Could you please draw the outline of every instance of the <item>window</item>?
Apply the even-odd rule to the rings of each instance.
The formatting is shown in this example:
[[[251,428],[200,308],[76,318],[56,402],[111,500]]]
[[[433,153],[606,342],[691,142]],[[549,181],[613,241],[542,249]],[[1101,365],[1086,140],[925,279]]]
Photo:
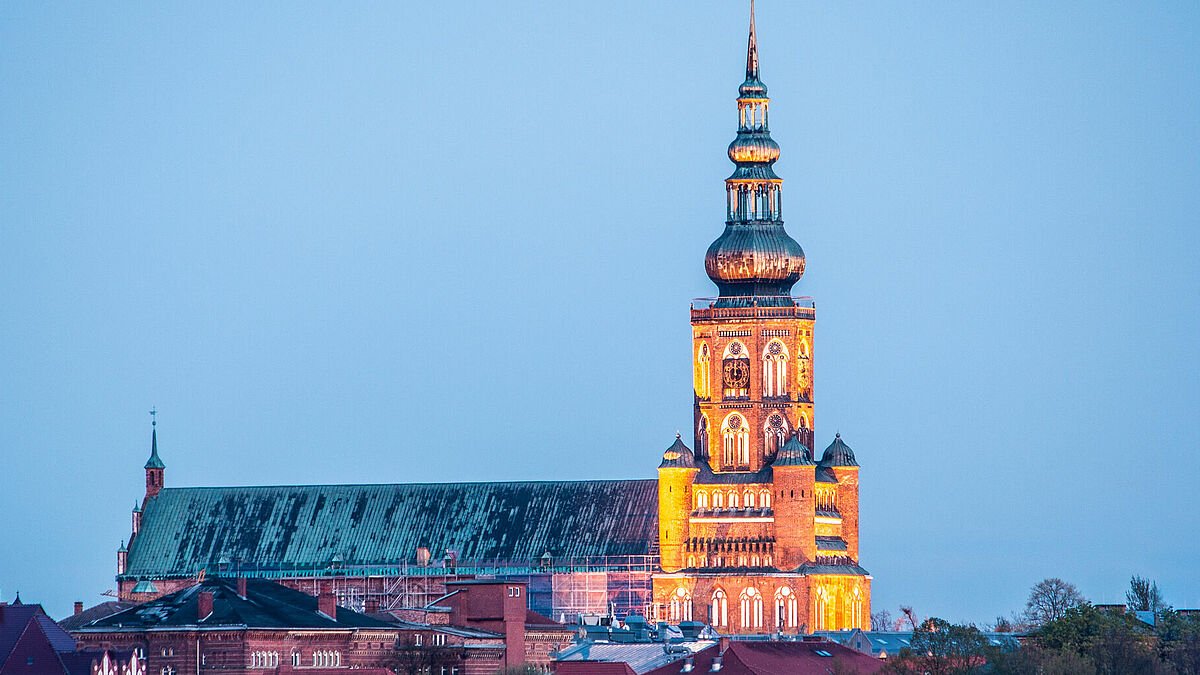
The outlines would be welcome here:
[[[508,597],[520,597],[520,587],[508,587]]]
[[[718,491],[714,491],[712,498],[712,505],[714,509],[719,509],[724,508],[724,499],[722,493]]]
[[[710,623],[715,626],[721,626],[723,627],[728,625],[727,616],[727,597],[725,593],[722,589],[717,589],[713,594],[710,618]]]
[[[762,490],[760,493],[759,504],[760,508],[768,509],[771,508],[771,492],[768,490]]]
[[[863,610],[862,596],[859,588],[855,587],[852,596],[852,613],[851,617],[853,625],[848,628],[859,628],[865,630],[866,621],[862,614]]]
[[[160,671],[160,675],[176,675],[176,669],[172,666],[164,666]]]
[[[301,653],[298,651],[293,651],[291,655],[291,664],[294,666],[299,666],[301,663]]]
[[[432,642],[434,646],[445,646],[446,642],[446,635],[442,633],[435,633],[433,636],[433,640]]]
[[[783,415],[779,413],[772,413],[768,418],[763,428],[764,438],[764,452],[768,455],[773,455],[781,449],[786,441],[788,433],[788,428],[787,421]]]
[[[415,646],[422,646],[422,635],[419,633],[415,635],[414,642]]]
[[[749,432],[743,417],[736,412],[726,417],[722,429],[723,453],[723,463],[726,467],[738,464],[744,465],[749,463]]]
[[[816,630],[831,630],[834,623],[833,616],[835,608],[828,590],[824,587],[818,587],[815,595],[814,606],[814,621]]]
[[[745,508],[753,508],[755,505],[755,494],[750,491],[746,491],[743,496],[743,504]]]
[[[710,397],[710,385],[709,381],[711,370],[711,359],[707,343],[701,343],[700,347],[697,353],[695,381],[696,395],[701,398],[706,398]]]
[[[723,396],[727,398],[743,398],[748,397],[750,368],[749,353],[741,342],[735,340],[726,347],[722,365]]]
[[[168,657],[173,656],[173,647],[161,647],[161,656]]]
[[[739,500],[738,493],[734,491],[730,491],[728,494],[728,498],[729,508],[734,509],[739,508]]]
[[[763,396],[768,398],[773,397],[787,397],[787,382],[788,356],[787,349],[780,340],[772,340],[764,350],[762,357],[763,383]]]
[[[707,492],[703,491],[699,491],[696,495],[696,509],[708,509],[708,497]]]
[[[761,595],[758,590],[752,587],[745,588],[740,596],[741,606],[741,628],[762,628],[762,623],[763,605]]]
[[[776,628],[793,628],[797,626],[797,601],[795,595],[789,587],[785,586],[777,590],[775,594]]]
[[[709,433],[709,424],[707,416],[702,414],[700,417],[697,428],[696,441],[697,452],[696,456],[701,459],[708,459]]]
[[[684,588],[679,586],[674,593],[669,604],[669,620],[673,622],[686,621],[690,621],[692,617],[691,600],[691,594]]]

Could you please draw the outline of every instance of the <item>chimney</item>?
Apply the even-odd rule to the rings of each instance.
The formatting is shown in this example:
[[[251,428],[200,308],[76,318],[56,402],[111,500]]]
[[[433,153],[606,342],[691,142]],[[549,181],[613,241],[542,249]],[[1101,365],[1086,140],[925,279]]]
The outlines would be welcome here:
[[[367,598],[364,602],[364,613],[371,614],[379,612],[379,600],[376,598]]]
[[[711,665],[710,672],[719,672],[722,668],[722,656],[715,656],[712,660]]]
[[[210,591],[201,591],[198,597],[197,621],[202,621],[213,613],[214,600],[214,594]]]
[[[242,599],[246,599],[247,595],[247,579],[240,575],[237,579],[237,593]]]
[[[74,615],[78,615],[82,613],[84,608],[82,601],[74,601]]]
[[[719,639],[719,649],[718,654],[723,655],[730,645],[730,638],[727,636],[721,636]]]
[[[337,606],[336,601],[336,597],[333,593],[327,592],[323,592],[318,595],[318,611],[328,617],[332,619],[336,620],[336,612]]]
[[[682,666],[681,673],[691,673],[694,669],[694,656],[689,656],[685,658],[684,666]]]

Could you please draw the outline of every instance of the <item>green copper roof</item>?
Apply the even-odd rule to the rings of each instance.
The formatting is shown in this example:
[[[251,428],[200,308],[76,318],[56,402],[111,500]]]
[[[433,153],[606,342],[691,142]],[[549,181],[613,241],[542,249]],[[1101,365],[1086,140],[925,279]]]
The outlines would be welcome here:
[[[340,555],[346,565],[395,563],[414,560],[418,547],[427,547],[436,561],[449,549],[457,552],[458,561],[485,560],[536,561],[547,551],[556,558],[647,554],[657,532],[657,486],[655,480],[612,481],[281,486],[213,488],[166,488],[146,502],[140,532],[130,546],[126,578],[194,575],[202,568],[213,570],[221,558],[262,569],[301,566],[325,567]]]
[[[152,450],[151,455],[144,467],[147,469],[165,469],[165,465],[157,453],[156,430],[155,428],[152,432]]]

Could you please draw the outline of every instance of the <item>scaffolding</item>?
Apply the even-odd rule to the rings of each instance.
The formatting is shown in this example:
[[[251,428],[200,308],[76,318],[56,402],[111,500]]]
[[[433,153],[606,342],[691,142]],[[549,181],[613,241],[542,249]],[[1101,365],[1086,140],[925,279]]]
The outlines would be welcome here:
[[[322,564],[264,563],[231,565],[223,563],[208,567],[212,574],[267,578],[309,594],[334,593],[340,605],[362,612],[427,607],[446,594],[446,583],[463,579],[500,579],[528,583],[527,602],[529,609],[561,622],[577,623],[581,616],[614,613],[619,616],[634,614],[648,615],[652,607],[652,576],[658,565],[658,555],[631,555],[557,559],[544,558],[538,562],[501,560],[459,561],[448,559],[430,564],[408,562],[346,565],[339,562]]]

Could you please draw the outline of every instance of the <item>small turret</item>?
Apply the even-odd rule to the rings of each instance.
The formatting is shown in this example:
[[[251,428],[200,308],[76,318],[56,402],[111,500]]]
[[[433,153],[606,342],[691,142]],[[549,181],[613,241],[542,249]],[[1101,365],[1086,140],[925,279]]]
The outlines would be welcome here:
[[[684,566],[684,547],[689,531],[689,520],[692,509],[692,484],[699,470],[692,450],[682,443],[681,435],[677,433],[673,444],[664,452],[662,462],[658,469],[659,519],[659,540],[660,564],[664,571],[676,571]]]
[[[164,484],[165,463],[160,458],[157,451],[156,420],[152,420],[152,443],[151,454],[145,465],[146,489],[146,499],[157,496]],[[152,409],[151,414],[155,415],[156,411]]]
[[[127,548],[124,540],[123,539],[117,553],[117,574],[119,575],[124,574],[127,568],[128,549]]]
[[[842,440],[840,433],[835,435],[835,439],[825,450],[819,465],[832,473],[837,482],[837,508],[842,518],[841,535],[847,546],[846,555],[857,564],[859,557],[859,466],[852,449]]]

